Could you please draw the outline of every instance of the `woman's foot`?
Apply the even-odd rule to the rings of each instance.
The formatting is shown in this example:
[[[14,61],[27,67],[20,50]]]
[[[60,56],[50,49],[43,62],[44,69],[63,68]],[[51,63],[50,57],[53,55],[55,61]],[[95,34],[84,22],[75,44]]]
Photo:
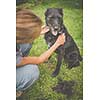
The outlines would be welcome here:
[[[18,91],[17,90],[16,95],[17,98],[21,96],[23,93],[22,91]]]

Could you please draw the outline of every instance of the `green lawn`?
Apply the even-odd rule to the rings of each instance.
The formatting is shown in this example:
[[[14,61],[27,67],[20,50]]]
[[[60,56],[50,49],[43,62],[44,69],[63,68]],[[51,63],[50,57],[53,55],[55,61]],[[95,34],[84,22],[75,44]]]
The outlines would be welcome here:
[[[71,69],[72,70],[67,69],[67,67],[63,61],[63,63],[59,74],[56,78],[52,78],[51,75],[54,69],[55,69],[56,63],[56,54],[54,53],[48,63],[44,63],[39,65],[40,72],[40,76],[39,80],[28,89],[21,99],[22,100],[83,100],[83,66],[82,61],[80,67],[78,67]],[[45,12],[47,8],[56,7],[58,7],[63,8],[64,14],[64,23],[67,28],[69,32],[72,36],[76,42],[80,50],[82,56],[83,50],[82,52],[83,48],[83,38],[83,15],[82,0],[44,0],[44,2],[36,6],[33,6],[35,5],[29,3],[21,5],[19,6],[22,7],[31,9],[34,13],[38,15],[43,21],[44,23],[44,12]],[[56,92],[52,90],[52,86],[53,87],[57,84],[58,80],[59,79],[70,81],[72,80],[76,82],[76,83],[73,88],[74,92],[74,93],[69,99],[67,96],[60,93],[56,93]],[[41,37],[40,37],[34,41],[33,46],[31,50],[29,55],[32,56],[34,56],[32,55],[38,56],[47,50],[47,46],[43,37],[42,35]]]

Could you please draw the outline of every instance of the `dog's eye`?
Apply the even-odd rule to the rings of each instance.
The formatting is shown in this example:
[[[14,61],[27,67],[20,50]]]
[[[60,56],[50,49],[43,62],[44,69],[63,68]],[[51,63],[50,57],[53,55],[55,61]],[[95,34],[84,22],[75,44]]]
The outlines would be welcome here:
[[[52,18],[52,16],[48,16],[48,18]]]
[[[52,16],[48,16],[47,18],[48,20],[54,18]]]
[[[58,16],[59,19],[63,18],[61,17],[63,16]]]
[[[50,20],[50,17],[47,17],[47,20]]]

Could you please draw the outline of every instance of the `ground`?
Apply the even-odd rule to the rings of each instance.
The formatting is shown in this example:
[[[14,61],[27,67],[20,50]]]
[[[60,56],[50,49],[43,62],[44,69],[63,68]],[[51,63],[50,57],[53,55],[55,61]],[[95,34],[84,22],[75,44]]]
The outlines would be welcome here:
[[[21,98],[18,99],[23,100],[83,100],[83,64],[81,61],[81,65],[78,67],[71,69],[72,70],[67,69],[67,67],[65,63],[63,62],[59,75],[57,77],[53,78],[51,76],[52,73],[55,68],[56,64],[56,54],[54,53],[49,61],[39,65],[40,72],[40,76],[38,81],[29,88]],[[43,0],[45,1],[41,0],[44,1],[40,3],[36,6],[34,6],[34,2],[25,3],[16,7],[21,7],[28,8],[30,9],[42,19],[42,20],[44,24],[44,12],[45,12],[47,8],[56,7],[63,8],[64,14],[64,23],[67,28],[69,32],[72,36],[77,44],[80,50],[82,56],[83,52],[83,17],[83,13],[82,0]],[[44,39],[43,36],[41,36],[33,42],[33,46],[31,50],[29,55],[32,56],[38,56],[47,50],[47,44],[46,44]],[[57,92],[52,89],[54,87],[58,84],[59,80],[67,81],[68,82],[72,81],[75,83],[72,87],[73,93],[69,98],[68,93],[67,95],[60,93]],[[33,0],[29,0],[31,1]]]

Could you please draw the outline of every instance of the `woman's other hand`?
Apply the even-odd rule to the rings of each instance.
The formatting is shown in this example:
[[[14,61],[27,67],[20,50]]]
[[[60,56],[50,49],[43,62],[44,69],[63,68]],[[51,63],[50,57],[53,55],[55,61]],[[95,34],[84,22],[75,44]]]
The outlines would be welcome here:
[[[44,25],[41,27],[41,31],[40,35],[42,35],[49,31],[49,27]]]

